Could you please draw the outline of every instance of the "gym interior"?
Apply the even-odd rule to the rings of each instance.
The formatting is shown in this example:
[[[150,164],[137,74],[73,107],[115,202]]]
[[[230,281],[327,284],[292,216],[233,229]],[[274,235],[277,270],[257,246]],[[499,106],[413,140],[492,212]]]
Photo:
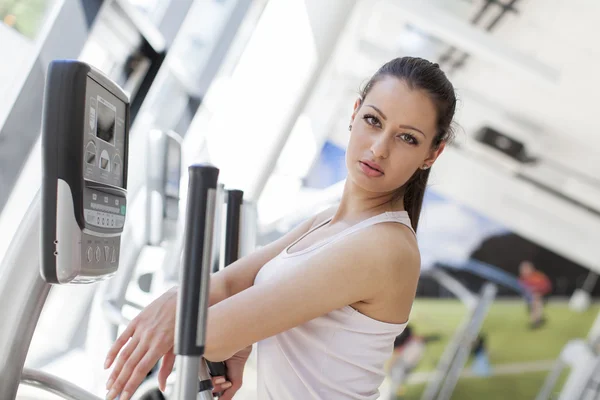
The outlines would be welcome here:
[[[186,221],[195,203],[201,205],[204,247],[203,278],[275,240],[317,212],[339,203],[345,185],[348,124],[359,90],[378,67],[394,57],[418,56],[439,64],[457,92],[456,135],[432,168],[417,232],[422,268],[409,323],[394,344],[378,394],[385,400],[547,400],[600,399],[600,257],[600,133],[594,117],[600,102],[599,2],[592,0],[171,0],[0,0],[0,355],[0,398],[4,400],[104,399],[109,371],[103,368],[105,355],[116,338],[144,307],[187,276],[189,228]],[[185,378],[198,393],[198,371],[185,372],[183,360],[169,377],[166,391],[159,390],[154,370],[132,397],[141,400],[194,399],[177,388]],[[253,351],[244,370],[244,383],[234,399],[257,400],[256,358]],[[96,137],[67,137],[68,128],[51,117],[67,110]],[[188,311],[201,322],[203,310],[198,306]],[[209,184],[206,178],[216,167],[219,179]]]

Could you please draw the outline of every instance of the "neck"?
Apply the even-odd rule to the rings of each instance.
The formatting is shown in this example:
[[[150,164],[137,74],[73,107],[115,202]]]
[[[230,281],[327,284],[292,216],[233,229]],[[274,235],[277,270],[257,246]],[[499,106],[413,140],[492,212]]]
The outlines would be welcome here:
[[[345,182],[343,193],[340,202],[331,222],[333,223],[344,220],[350,222],[354,222],[380,214],[384,212],[397,211],[405,211],[403,197],[397,199],[393,199],[393,193],[378,193],[368,192],[362,189],[348,179]]]

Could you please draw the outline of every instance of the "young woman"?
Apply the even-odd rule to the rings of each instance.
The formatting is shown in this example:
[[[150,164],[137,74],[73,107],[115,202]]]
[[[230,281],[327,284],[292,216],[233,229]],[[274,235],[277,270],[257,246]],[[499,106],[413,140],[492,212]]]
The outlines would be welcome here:
[[[378,389],[384,378],[384,363],[392,355],[394,340],[406,326],[414,298],[420,270],[420,257],[415,234],[430,169],[450,138],[456,103],[454,88],[437,65],[423,59],[406,57],[392,60],[380,68],[365,86],[355,103],[349,126],[350,136],[346,156],[348,176],[339,206],[313,216],[278,240],[243,258],[211,277],[205,359],[213,361],[226,361],[229,376],[214,379],[216,391],[224,391],[223,400],[231,399],[241,385],[244,366],[253,344],[258,342],[258,398],[262,400],[313,399],[378,399]],[[163,357],[158,379],[162,390],[174,364],[173,352],[177,288],[167,292],[144,309],[130,324],[108,352],[105,368],[115,364],[107,385],[109,400],[121,394],[120,400],[128,400],[153,366]]]

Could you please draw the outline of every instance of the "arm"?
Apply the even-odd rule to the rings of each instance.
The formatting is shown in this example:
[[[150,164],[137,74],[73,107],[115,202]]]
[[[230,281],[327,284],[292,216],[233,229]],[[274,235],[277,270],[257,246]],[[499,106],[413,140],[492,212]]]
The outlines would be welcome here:
[[[406,233],[391,224],[380,224],[355,233],[332,245],[325,251],[317,253],[303,264],[285,272],[279,279],[247,289],[209,308],[205,358],[214,361],[225,360],[241,349],[261,340],[292,328],[331,311],[361,301],[369,301],[390,293],[390,285],[403,285],[401,301],[412,304],[419,272],[419,259],[406,238]]]
[[[253,286],[255,278],[262,267],[264,265],[276,256],[288,246],[298,239],[315,225],[320,223],[332,213],[332,209],[328,209],[320,213],[305,221],[277,240],[234,262],[226,268],[212,275],[210,281],[209,302],[209,306],[214,305],[228,298]]]
[[[107,387],[110,391],[108,398],[113,398],[123,390],[132,393],[159,359],[164,356],[158,380],[163,388],[175,361],[173,350],[177,301],[177,287],[174,287],[147,306],[127,327],[109,350],[104,368],[108,368],[115,362]],[[252,286],[256,275],[262,266],[290,244],[327,216],[328,210],[303,223],[275,242],[237,261],[227,268],[213,275],[210,280],[209,297],[209,304],[216,305]]]

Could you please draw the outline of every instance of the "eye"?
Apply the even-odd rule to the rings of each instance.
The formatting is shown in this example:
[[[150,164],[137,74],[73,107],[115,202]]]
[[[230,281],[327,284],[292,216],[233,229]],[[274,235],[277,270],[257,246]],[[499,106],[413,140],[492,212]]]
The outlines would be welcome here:
[[[404,133],[397,136],[402,140],[407,143],[411,145],[418,145],[419,143],[415,136],[409,133]]]
[[[377,127],[381,127],[381,123],[379,119],[375,116],[371,114],[365,114],[363,117],[363,118],[369,125]]]

